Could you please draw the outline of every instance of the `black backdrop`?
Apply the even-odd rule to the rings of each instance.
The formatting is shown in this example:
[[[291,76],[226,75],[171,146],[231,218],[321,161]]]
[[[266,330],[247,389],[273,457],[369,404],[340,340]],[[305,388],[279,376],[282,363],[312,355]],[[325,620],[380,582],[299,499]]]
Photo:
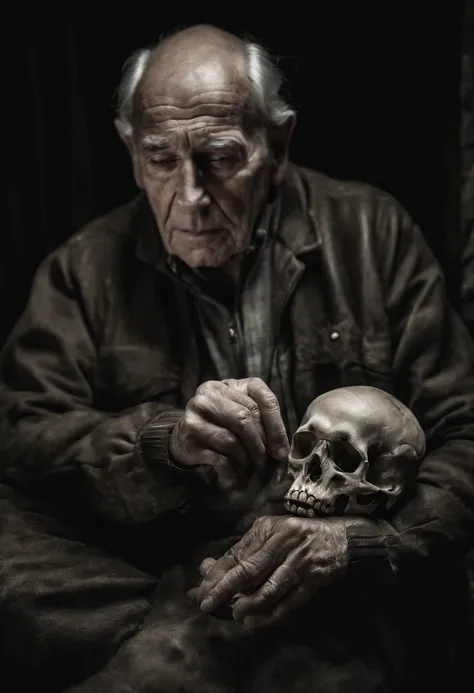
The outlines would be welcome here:
[[[453,0],[436,3],[306,3],[280,4],[281,12],[260,11],[261,20],[254,19],[257,4],[251,13],[238,3],[233,14],[229,11],[174,12],[150,11],[145,3],[126,4],[122,14],[96,16],[91,13],[47,16],[43,13],[12,8],[11,20],[4,22],[1,82],[4,89],[2,141],[3,185],[5,212],[0,230],[0,342],[23,309],[34,270],[45,255],[88,220],[129,199],[135,192],[127,155],[113,128],[113,99],[122,64],[133,49],[154,42],[161,33],[183,23],[210,22],[231,30],[248,32],[281,56],[281,65],[288,78],[292,100],[300,115],[293,145],[293,160],[336,176],[366,180],[395,194],[420,224],[447,273],[454,300],[457,294],[456,259],[458,232],[459,161],[458,102],[460,60],[461,4]],[[413,5],[423,5],[425,14],[414,14]]]

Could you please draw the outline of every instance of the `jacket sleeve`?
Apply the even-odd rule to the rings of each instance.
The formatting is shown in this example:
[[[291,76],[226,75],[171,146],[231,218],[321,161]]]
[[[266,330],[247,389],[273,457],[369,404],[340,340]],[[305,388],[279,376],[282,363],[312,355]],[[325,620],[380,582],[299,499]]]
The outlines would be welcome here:
[[[81,502],[108,522],[137,523],[151,521],[168,511],[186,505],[192,493],[191,473],[173,468],[167,448],[170,431],[181,415],[181,411],[163,403],[147,401],[119,414],[109,414],[94,407],[94,387],[97,365],[97,348],[90,318],[86,313],[77,280],[69,269],[63,253],[55,252],[42,263],[34,279],[27,307],[6,343],[0,357],[0,475],[21,489],[68,480]]]
[[[360,568],[382,565],[388,557],[394,577],[404,571],[421,567],[420,562],[443,561],[462,557],[473,541],[474,523],[474,388],[473,351],[468,331],[448,302],[442,272],[417,226],[413,224],[407,214],[395,205],[379,219],[381,250],[386,311],[390,327],[393,353],[392,366],[396,396],[414,412],[426,433],[427,452],[421,467],[414,496],[405,502],[385,521],[376,523],[365,521],[348,528],[350,565]]]

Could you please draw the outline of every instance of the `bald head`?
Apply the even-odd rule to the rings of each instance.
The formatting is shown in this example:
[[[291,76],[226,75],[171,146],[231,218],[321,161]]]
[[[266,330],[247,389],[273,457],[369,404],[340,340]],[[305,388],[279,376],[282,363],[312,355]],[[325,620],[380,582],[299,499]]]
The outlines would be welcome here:
[[[205,59],[216,54],[224,59],[245,59],[245,44],[241,39],[230,33],[219,28],[208,25],[198,25],[180,31],[164,39],[153,51],[151,55],[151,61],[163,59],[173,59],[177,56],[184,60]]]
[[[165,78],[170,86],[173,78],[179,84],[194,80],[196,88],[202,86],[202,81],[213,76],[216,82],[231,84],[238,82],[249,90],[254,108],[267,126],[280,126],[290,118],[294,118],[295,112],[278,94],[282,83],[282,75],[266,50],[257,43],[242,39],[221,29],[208,25],[198,25],[177,32],[161,40],[155,48],[138,50],[125,63],[122,79],[118,89],[118,116],[116,124],[122,136],[131,136],[133,129],[133,119],[139,88],[149,88],[151,82]],[[145,72],[148,83],[144,82]]]
[[[247,68],[247,55],[244,44],[241,40],[229,33],[211,26],[204,25],[186,29],[166,39],[152,51],[146,68],[137,88],[135,103],[136,113],[147,115],[156,103],[167,104],[173,103],[176,108],[191,105],[209,94],[212,101],[224,96],[223,102],[230,102],[240,107],[243,114],[256,110]]]

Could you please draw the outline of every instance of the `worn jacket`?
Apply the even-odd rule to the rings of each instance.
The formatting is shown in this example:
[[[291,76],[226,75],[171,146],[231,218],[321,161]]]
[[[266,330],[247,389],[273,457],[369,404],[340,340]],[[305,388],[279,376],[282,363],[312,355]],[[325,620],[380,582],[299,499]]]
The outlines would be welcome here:
[[[349,536],[354,562],[389,558],[393,570],[462,554],[472,540],[474,505],[474,376],[469,335],[446,300],[443,276],[422,235],[403,208],[389,195],[364,184],[339,182],[309,170],[291,166],[282,190],[282,211],[275,252],[274,326],[276,335],[270,386],[278,393],[291,437],[311,400],[328,389],[363,383],[388,390],[409,406],[421,422],[427,437],[427,450],[414,497],[366,537]],[[40,483],[68,483],[81,502],[111,523],[147,523],[191,502],[195,489],[188,474],[176,470],[170,462],[167,445],[171,429],[204,376],[190,303],[201,299],[189,285],[179,280],[165,260],[145,197],[141,197],[91,223],[47,257],[36,273],[27,307],[3,349],[0,366],[0,461],[2,478],[25,490]]]

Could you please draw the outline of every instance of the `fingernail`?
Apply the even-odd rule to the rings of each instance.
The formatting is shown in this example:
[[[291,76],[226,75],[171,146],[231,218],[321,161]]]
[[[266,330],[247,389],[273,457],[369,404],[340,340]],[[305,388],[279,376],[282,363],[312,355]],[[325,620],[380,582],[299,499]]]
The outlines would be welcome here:
[[[288,459],[288,449],[285,447],[281,447],[277,449],[276,458],[282,462],[286,462]]]
[[[201,611],[206,612],[207,612],[211,611],[212,607],[212,601],[209,599],[204,599],[200,606]]]

